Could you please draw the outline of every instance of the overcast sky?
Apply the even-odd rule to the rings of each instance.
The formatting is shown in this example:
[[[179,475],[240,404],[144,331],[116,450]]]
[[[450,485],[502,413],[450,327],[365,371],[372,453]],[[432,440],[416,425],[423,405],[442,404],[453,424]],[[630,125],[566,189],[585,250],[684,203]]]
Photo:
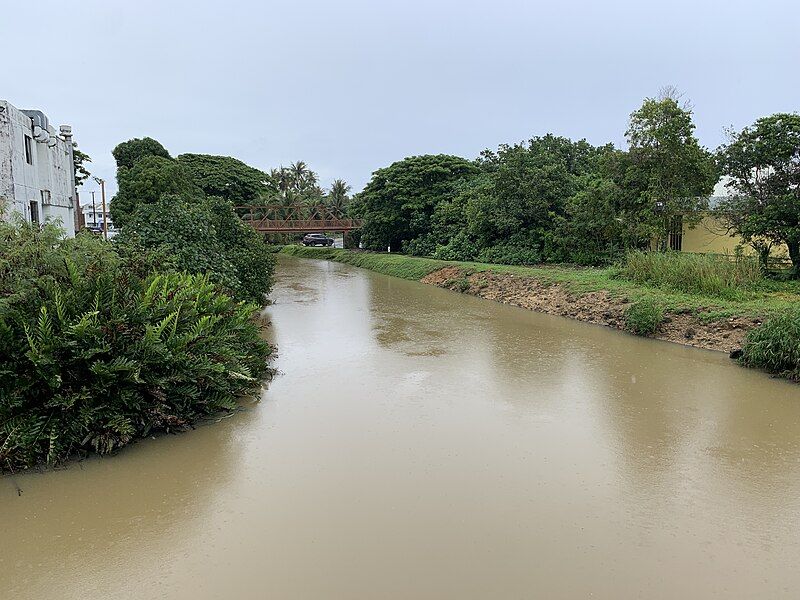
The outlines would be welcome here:
[[[360,190],[375,169],[413,154],[448,153],[474,158],[482,149],[551,132],[600,144],[610,141],[623,146],[627,115],[666,84],[676,86],[694,105],[698,137],[710,149],[723,142],[725,126],[741,128],[763,115],[800,109],[800,3],[793,1],[626,1],[420,0],[387,1],[125,0],[37,0],[29,2],[3,2],[0,18],[0,96],[20,108],[41,108],[54,124],[71,123],[80,147],[92,156],[94,173],[113,181],[114,166],[110,151],[119,141],[148,135],[161,141],[173,155],[190,152],[232,155],[265,170],[301,158],[320,174],[323,185],[340,176]]]

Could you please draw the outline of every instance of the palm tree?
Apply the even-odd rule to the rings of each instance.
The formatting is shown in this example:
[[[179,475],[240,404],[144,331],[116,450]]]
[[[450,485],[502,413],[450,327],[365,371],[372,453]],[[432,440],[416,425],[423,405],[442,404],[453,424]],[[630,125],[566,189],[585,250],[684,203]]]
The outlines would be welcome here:
[[[344,212],[350,199],[348,195],[351,189],[351,188],[343,179],[336,179],[332,184],[327,199],[327,203],[331,211],[337,216],[341,216]]]

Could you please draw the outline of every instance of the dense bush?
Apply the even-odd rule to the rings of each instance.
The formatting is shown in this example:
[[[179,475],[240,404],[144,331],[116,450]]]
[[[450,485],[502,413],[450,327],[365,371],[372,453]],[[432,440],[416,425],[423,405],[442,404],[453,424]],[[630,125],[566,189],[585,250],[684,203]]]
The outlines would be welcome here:
[[[652,299],[648,298],[644,298],[635,302],[627,309],[624,317],[626,329],[637,335],[646,336],[654,334],[657,331],[664,320],[664,310],[662,306]]]
[[[275,259],[264,239],[236,216],[230,203],[221,199],[205,199],[187,202],[176,196],[163,196],[159,201],[139,207],[114,241],[115,246],[141,248],[149,252],[158,252],[169,258],[172,268],[190,273],[205,274],[214,282],[220,284],[237,298],[262,305],[272,285]]]
[[[188,426],[203,416],[233,406],[237,398],[254,390],[268,373],[267,360],[272,348],[260,338],[260,325],[252,318],[257,305],[238,303],[202,275],[154,272],[148,255],[121,256],[107,244],[88,235],[65,241],[53,225],[40,229],[0,224],[0,469],[19,469],[39,463],[54,464],[72,455],[93,451],[105,454],[153,431],[174,431]]]
[[[746,338],[741,359],[742,363],[751,367],[761,368],[771,373],[780,375],[795,380],[800,380],[800,307],[774,316],[760,326],[750,331]]]
[[[113,242],[123,254],[130,254],[134,249],[165,256],[171,268],[194,274],[206,274],[210,279],[232,293],[238,299],[263,305],[272,284],[275,260],[263,237],[236,216],[231,200],[244,203],[253,200],[267,188],[267,175],[232,158],[206,155],[182,155],[179,160],[172,159],[164,148],[154,140],[147,138],[122,143],[113,151],[118,163],[119,193],[111,200],[112,217],[122,230]],[[205,195],[205,191],[223,193],[225,198]]]
[[[117,175],[119,190],[111,201],[110,210],[116,227],[124,227],[132,218],[138,208],[155,204],[165,195],[176,196],[186,200],[204,197],[202,191],[196,187],[179,163],[172,159],[157,156],[147,155],[135,162],[132,167],[119,167]]]
[[[763,275],[757,260],[742,256],[729,258],[721,256],[672,252],[629,252],[621,269],[621,275],[629,280],[668,289],[728,298],[736,298],[744,291],[753,289],[763,281]]]

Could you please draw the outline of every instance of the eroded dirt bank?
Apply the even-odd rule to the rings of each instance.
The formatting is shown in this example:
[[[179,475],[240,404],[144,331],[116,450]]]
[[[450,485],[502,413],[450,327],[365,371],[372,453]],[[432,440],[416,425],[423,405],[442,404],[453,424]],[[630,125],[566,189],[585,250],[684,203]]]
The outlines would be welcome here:
[[[624,314],[630,303],[628,299],[616,297],[604,291],[599,291],[577,294],[556,283],[543,282],[535,278],[487,271],[471,274],[458,267],[445,267],[422,278],[420,282],[539,312],[558,315],[623,330],[625,329]],[[706,323],[691,314],[681,313],[668,313],[659,330],[653,337],[689,346],[728,352],[740,348],[747,331],[760,324],[761,320],[739,317]]]

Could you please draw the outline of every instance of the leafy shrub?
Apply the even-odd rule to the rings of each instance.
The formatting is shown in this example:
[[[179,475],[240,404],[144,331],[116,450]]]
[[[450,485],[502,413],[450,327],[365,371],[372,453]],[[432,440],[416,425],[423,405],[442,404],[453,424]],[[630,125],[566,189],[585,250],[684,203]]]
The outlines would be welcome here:
[[[458,278],[448,279],[445,283],[445,287],[446,287],[454,291],[457,291],[461,293],[465,293],[470,290],[471,285],[467,277],[463,276]]]
[[[179,163],[172,159],[151,155],[147,155],[137,160],[130,168],[119,167],[117,177],[119,188],[118,192],[111,201],[110,209],[115,225],[119,227],[125,227],[139,207],[156,203],[165,195],[169,194],[187,200],[203,197],[203,193],[192,181]]]
[[[502,244],[482,249],[476,258],[479,262],[499,264],[518,265],[532,265],[542,262],[541,254],[534,248],[509,244]]]
[[[645,298],[635,302],[626,310],[625,317],[625,325],[627,329],[637,335],[646,336],[654,334],[658,330],[664,319],[664,309],[656,302],[649,298]]]
[[[672,252],[632,252],[627,254],[620,271],[621,276],[632,281],[668,289],[734,299],[740,296],[742,292],[756,288],[763,280],[763,275],[757,261],[751,258],[742,256],[731,259],[721,256]]]
[[[765,369],[766,371],[796,380],[800,380],[800,308],[795,308],[776,315],[757,328],[750,331],[745,340],[742,350],[741,362],[747,366]]]
[[[179,197],[166,195],[154,203],[140,205],[115,239],[114,245],[140,247],[149,252],[159,252],[169,257],[173,266],[178,270],[196,274],[207,274],[211,280],[227,289],[238,299],[263,304],[272,284],[275,260],[267,245],[256,232],[237,217],[230,203],[224,200],[212,198],[188,202]]]
[[[439,260],[458,261],[474,261],[479,253],[479,249],[475,242],[469,238],[466,232],[462,231],[451,237],[447,244],[436,246],[435,250],[432,254],[432,257]]]
[[[215,411],[233,408],[237,398],[252,391],[269,372],[266,361],[272,351],[260,337],[260,325],[252,319],[256,305],[238,303],[203,276],[178,273],[161,274],[152,272],[152,262],[119,256],[108,244],[88,235],[65,241],[54,226],[39,229],[0,224],[0,468],[18,469],[44,462],[52,465],[77,453],[107,453],[153,431],[176,431]]]

